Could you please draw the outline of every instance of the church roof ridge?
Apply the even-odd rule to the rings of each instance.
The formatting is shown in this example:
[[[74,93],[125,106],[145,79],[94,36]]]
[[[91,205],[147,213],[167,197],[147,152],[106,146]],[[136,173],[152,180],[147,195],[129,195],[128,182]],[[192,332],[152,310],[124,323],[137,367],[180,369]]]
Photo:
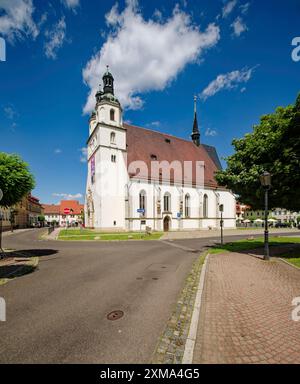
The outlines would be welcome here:
[[[187,142],[191,144],[193,144],[194,143],[190,140],[179,137],[168,133],[166,133],[152,129],[148,128],[142,127],[138,125],[126,123],[122,124],[129,127],[132,127],[148,131],[163,135],[164,136],[168,136],[174,138],[178,140],[183,140],[181,141]],[[203,145],[207,145],[205,144],[200,144],[200,146]],[[210,147],[215,148],[214,146],[210,146]]]

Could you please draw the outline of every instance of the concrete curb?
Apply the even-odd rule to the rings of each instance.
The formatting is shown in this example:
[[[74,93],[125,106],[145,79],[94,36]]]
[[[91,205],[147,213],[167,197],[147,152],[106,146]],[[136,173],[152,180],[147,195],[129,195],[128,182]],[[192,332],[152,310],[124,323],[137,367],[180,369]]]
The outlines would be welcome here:
[[[202,296],[204,288],[206,269],[208,261],[210,254],[208,253],[206,257],[202,268],[196,297],[190,326],[189,333],[187,338],[183,357],[182,364],[193,364],[193,358],[194,350],[197,334],[198,326],[200,315],[202,300]]]
[[[278,258],[279,260],[292,267],[298,270],[300,270],[300,267],[297,266],[293,264],[282,258]]]

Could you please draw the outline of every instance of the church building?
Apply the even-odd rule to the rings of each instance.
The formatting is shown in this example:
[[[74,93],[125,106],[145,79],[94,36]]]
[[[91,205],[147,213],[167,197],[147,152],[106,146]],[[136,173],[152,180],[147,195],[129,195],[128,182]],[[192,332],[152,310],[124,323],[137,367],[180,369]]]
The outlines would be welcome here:
[[[221,210],[225,228],[235,228],[236,202],[232,192],[217,185],[214,175],[221,166],[215,147],[202,144],[197,120],[196,99],[195,97],[194,121],[190,141],[167,134],[123,123],[121,104],[114,94],[114,79],[108,68],[103,77],[103,90],[97,91],[95,108],[89,120],[88,157],[88,172],[85,205],[85,226],[105,231],[135,231],[144,230],[149,226],[153,231],[194,230],[220,228]]]

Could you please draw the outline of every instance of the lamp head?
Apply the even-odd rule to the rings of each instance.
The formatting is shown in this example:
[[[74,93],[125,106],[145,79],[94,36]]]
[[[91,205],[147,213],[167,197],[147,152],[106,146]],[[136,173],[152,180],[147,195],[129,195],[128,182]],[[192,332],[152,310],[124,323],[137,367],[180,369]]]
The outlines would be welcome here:
[[[265,188],[270,188],[271,186],[271,174],[269,172],[265,171],[264,172],[260,177],[260,179],[261,185]]]

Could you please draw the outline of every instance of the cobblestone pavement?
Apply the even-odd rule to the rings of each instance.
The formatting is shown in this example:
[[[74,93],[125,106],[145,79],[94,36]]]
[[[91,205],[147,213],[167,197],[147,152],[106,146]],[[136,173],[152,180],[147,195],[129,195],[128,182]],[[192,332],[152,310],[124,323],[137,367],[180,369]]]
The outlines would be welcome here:
[[[300,363],[300,322],[292,321],[292,311],[295,307],[291,304],[294,297],[300,297],[300,271],[278,260],[267,262],[251,255],[235,253],[225,253],[223,254],[210,255],[206,276],[203,300],[194,355],[194,363]]]
[[[173,312],[161,337],[159,338],[158,343],[151,362],[154,364],[180,364],[183,358],[185,345],[189,330],[196,296],[202,267],[205,259],[206,253],[199,257],[197,261],[193,265],[192,271],[187,277]]]

